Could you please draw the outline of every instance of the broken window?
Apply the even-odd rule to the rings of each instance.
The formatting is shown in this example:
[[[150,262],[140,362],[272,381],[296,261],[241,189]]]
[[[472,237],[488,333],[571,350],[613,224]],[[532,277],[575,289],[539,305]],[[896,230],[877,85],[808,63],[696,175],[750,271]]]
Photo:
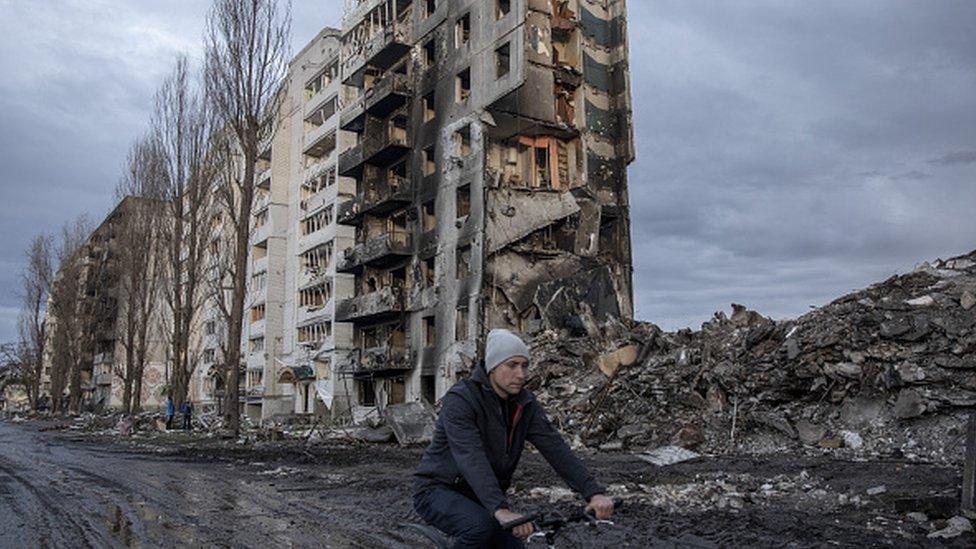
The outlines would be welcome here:
[[[250,313],[250,318],[251,322],[255,322],[260,321],[265,319],[266,313],[266,308],[265,304],[259,304],[251,308]]]
[[[390,129],[390,137],[391,141],[397,142],[402,144],[406,144],[408,132],[407,133],[408,123],[408,119],[404,116],[395,116],[391,122]]]
[[[319,174],[312,177],[302,184],[302,209],[305,209],[307,205],[306,201],[310,199],[320,192],[329,188],[336,182],[336,168],[332,167]]]
[[[456,271],[458,280],[466,278],[470,275],[471,257],[471,246],[465,246],[457,249],[456,254]]]
[[[367,407],[372,407],[376,405],[375,398],[375,389],[373,379],[369,378],[356,380],[357,392],[359,405]]]
[[[496,70],[496,77],[501,78],[509,74],[511,62],[511,47],[510,43],[508,43],[495,50]]]
[[[467,305],[459,305],[456,311],[455,332],[455,340],[460,342],[468,340],[468,318],[469,318]]]
[[[459,49],[465,45],[470,41],[471,27],[471,17],[469,12],[458,19],[455,25],[455,47]]]
[[[331,205],[320,210],[301,221],[301,233],[303,237],[319,231],[332,224],[333,220],[333,209]]]
[[[389,390],[387,402],[388,405],[402,404],[406,402],[406,388],[405,379],[401,377],[389,379]]]
[[[471,138],[471,125],[466,125],[455,133],[454,138],[456,149],[456,153],[460,156],[465,157],[470,154],[472,149]]]
[[[511,0],[496,0],[496,19],[501,19],[508,14],[511,10]]]
[[[435,102],[435,93],[431,92],[424,97],[422,102],[423,104],[423,118],[424,122],[428,122],[432,121],[436,117]]]
[[[432,38],[424,44],[422,48],[422,55],[423,65],[425,69],[429,69],[433,68],[436,62],[436,47],[435,42]]]
[[[331,298],[331,281],[325,281],[325,282],[303,289],[299,293],[299,307],[307,307],[312,310],[318,309],[324,307]]]
[[[429,146],[422,151],[423,161],[423,175],[428,176],[433,175],[437,170],[435,151],[434,146]]]
[[[458,188],[456,194],[456,218],[459,219],[464,218],[470,214],[471,204],[471,186],[469,183]]]
[[[205,334],[208,335],[214,335],[216,332],[216,322],[211,320],[212,321],[207,321],[205,324]]]
[[[423,232],[427,232],[433,230],[436,226],[435,200],[431,200],[422,205],[422,226]]]
[[[299,327],[297,331],[298,338],[298,343],[309,345],[315,347],[319,347],[331,334],[332,329],[330,321],[321,321],[305,326]]]
[[[249,349],[251,353],[263,352],[265,348],[265,337],[258,337],[249,340]]]
[[[301,264],[306,274],[314,278],[325,274],[332,260],[334,244],[332,240],[301,254]]]
[[[424,260],[421,267],[425,287],[429,288],[434,286],[435,280],[435,257],[431,257]]]
[[[436,398],[436,379],[435,375],[421,375],[421,395],[423,399],[431,405],[435,404]]]
[[[471,74],[470,67],[460,72],[455,79],[455,98],[457,103],[466,103],[470,96],[471,92]]]
[[[434,316],[429,316],[424,318],[424,339],[426,347],[432,347],[436,345],[436,324]]]
[[[423,10],[422,14],[424,18],[430,17],[436,10],[436,0],[423,0]]]
[[[251,276],[251,291],[260,291],[266,288],[267,282],[267,271],[262,271]]]
[[[216,349],[205,349],[203,358],[205,364],[214,364],[216,357]]]

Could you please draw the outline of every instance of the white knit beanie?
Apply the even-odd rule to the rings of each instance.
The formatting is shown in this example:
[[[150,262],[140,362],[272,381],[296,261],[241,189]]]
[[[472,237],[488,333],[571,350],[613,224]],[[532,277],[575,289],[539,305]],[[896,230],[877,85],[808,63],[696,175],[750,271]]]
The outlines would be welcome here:
[[[520,337],[508,330],[502,329],[494,329],[489,332],[486,340],[485,365],[486,372],[489,373],[500,364],[513,357],[523,357],[529,359],[529,349]]]

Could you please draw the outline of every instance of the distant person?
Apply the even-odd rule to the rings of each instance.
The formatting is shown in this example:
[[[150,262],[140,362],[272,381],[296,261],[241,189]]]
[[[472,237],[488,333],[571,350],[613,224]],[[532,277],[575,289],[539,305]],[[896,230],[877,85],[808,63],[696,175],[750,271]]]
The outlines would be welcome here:
[[[166,405],[166,429],[170,431],[173,427],[173,420],[175,413],[175,407],[171,396],[167,396]]]
[[[432,442],[427,449],[415,474],[414,508],[424,520],[455,539],[456,547],[523,547],[522,540],[531,535],[534,526],[525,523],[508,532],[502,530],[501,525],[523,517],[512,510],[505,496],[526,441],[532,443],[568,485],[588,502],[587,508],[599,519],[608,519],[615,505],[549,421],[542,407],[531,393],[523,388],[528,376],[529,350],[521,339],[509,331],[496,329],[488,333],[484,361],[475,367],[471,377],[456,383],[444,397]]]
[[[192,405],[189,400],[185,400],[181,406],[181,412],[183,420],[183,430],[191,430]]]

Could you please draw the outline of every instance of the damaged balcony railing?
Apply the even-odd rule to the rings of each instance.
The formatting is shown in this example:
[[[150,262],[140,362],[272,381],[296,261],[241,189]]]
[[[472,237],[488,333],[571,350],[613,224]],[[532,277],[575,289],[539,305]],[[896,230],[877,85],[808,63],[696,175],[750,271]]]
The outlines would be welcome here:
[[[397,231],[384,234],[369,240],[352,248],[347,248],[344,253],[344,257],[337,267],[337,272],[344,273],[356,272],[364,266],[385,267],[390,263],[402,258],[412,256],[410,233],[403,231]]]
[[[403,288],[394,286],[390,286],[358,296],[340,301],[336,310],[336,320],[340,322],[373,322],[402,313],[405,309],[405,300]]]
[[[357,78],[368,65],[383,69],[387,69],[408,52],[412,41],[412,11],[406,9],[412,3],[408,0],[386,0],[366,14],[343,38],[343,72],[346,82]]]
[[[365,129],[358,144],[342,153],[339,158],[339,173],[343,176],[358,176],[365,163],[380,165],[386,165],[410,151],[412,146],[407,127],[407,114],[403,112],[384,120],[368,116],[365,125]]]
[[[337,369],[339,373],[350,374],[359,374],[389,371],[404,371],[412,369],[412,362],[410,352],[405,345],[397,344],[390,344],[381,346],[354,350],[349,352],[346,360],[339,364]]]
[[[367,214],[381,216],[401,206],[408,204],[412,201],[412,189],[409,179],[400,176],[390,175],[385,180],[365,183],[371,187],[359,194],[355,198],[340,205],[337,221],[342,224],[358,224],[363,215]]]

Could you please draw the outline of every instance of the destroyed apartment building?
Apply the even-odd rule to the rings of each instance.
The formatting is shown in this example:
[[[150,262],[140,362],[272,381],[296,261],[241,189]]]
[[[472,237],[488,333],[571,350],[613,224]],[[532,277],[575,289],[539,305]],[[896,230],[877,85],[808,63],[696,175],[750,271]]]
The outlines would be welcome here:
[[[631,266],[626,168],[633,155],[624,1],[506,0],[454,1],[365,0],[358,3],[344,20],[341,55],[344,96],[339,132],[354,134],[354,143],[338,157],[338,176],[355,180],[355,198],[339,206],[338,223],[355,228],[355,244],[340,255],[336,272],[354,276],[354,296],[338,302],[335,321],[353,326],[353,349],[336,354],[336,371],[353,379],[355,404],[368,407],[422,399],[433,402],[473,366],[479,342],[490,328],[505,327],[521,331],[570,322],[578,305],[585,302],[595,315],[632,316]]]
[[[64,262],[55,278],[47,310],[48,340],[43,361],[42,393],[48,395],[67,393],[73,409],[122,408],[127,347],[125,343],[127,304],[120,297],[122,286],[119,261],[123,253],[125,225],[131,217],[144,215],[149,208],[159,212],[160,205],[151,199],[128,197],[120,202]],[[133,388],[140,394],[139,402],[145,408],[158,408],[162,403],[161,389],[166,379],[166,338],[156,330],[148,330],[142,344],[145,349],[145,364],[143,374]]]

